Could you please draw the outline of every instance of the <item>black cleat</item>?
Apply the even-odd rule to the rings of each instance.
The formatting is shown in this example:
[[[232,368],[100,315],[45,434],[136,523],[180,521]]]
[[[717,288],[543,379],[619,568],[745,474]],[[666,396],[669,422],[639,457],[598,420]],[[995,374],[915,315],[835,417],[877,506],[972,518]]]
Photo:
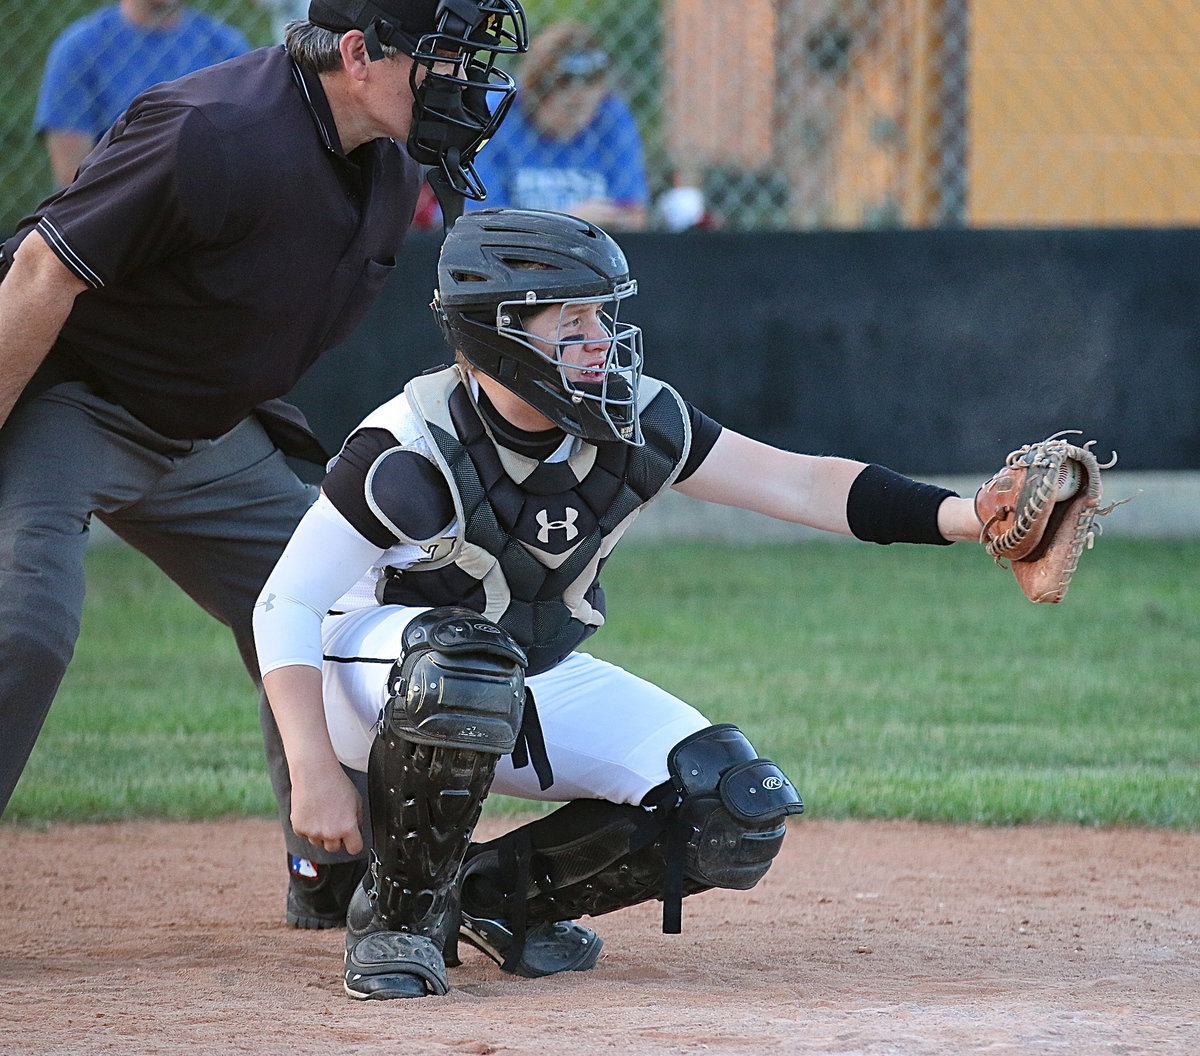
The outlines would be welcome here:
[[[566,971],[585,971],[595,967],[604,941],[593,930],[571,921],[538,924],[527,931],[520,957],[512,964],[506,963],[516,940],[504,920],[473,917],[463,912],[461,918],[459,938],[487,955],[506,971],[529,978],[543,977]]]

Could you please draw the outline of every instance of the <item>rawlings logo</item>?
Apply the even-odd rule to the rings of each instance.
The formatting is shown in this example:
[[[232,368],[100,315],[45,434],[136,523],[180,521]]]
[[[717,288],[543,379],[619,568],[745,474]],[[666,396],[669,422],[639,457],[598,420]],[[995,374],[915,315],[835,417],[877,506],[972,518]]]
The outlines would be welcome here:
[[[763,780],[762,785],[764,789],[773,791],[778,790],[784,787],[784,780],[778,776],[769,776]]]
[[[537,536],[538,541],[542,543],[548,543],[550,530],[564,530],[566,542],[570,542],[580,534],[579,529],[574,526],[580,511],[567,506],[564,513],[564,519],[555,521],[550,520],[549,511],[545,509],[538,511],[535,518],[540,526]]]

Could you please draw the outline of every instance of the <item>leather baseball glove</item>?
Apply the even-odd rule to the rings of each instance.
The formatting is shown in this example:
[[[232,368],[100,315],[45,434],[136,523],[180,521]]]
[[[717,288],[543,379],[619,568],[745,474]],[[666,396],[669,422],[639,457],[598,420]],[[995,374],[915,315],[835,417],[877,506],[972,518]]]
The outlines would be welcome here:
[[[999,566],[1009,565],[1022,591],[1033,602],[1059,603],[1064,598],[1084,547],[1091,549],[1100,528],[1094,519],[1111,511],[1120,502],[1101,510],[1101,472],[1117,463],[1116,453],[1107,464],[1100,464],[1091,450],[1095,440],[1078,447],[1061,438],[1071,430],[1057,433],[1043,441],[1021,447],[1007,455],[1005,466],[980,488],[975,497],[975,511],[982,525],[980,541]]]

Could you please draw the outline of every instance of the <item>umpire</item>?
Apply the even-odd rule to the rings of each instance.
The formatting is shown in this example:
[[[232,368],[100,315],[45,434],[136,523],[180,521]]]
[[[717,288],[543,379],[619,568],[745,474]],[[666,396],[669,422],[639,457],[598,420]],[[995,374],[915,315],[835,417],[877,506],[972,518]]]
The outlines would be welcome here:
[[[383,287],[410,225],[424,164],[460,193],[481,192],[471,160],[507,112],[516,85],[494,65],[496,55],[525,50],[525,17],[517,0],[312,0],[308,19],[289,24],[285,45],[265,48],[152,88],[135,99],[82,164],[73,183],[41,204],[0,249],[0,771],[0,813],[20,777],[72,654],[82,615],[86,540],[93,516],[151,559],[205,610],[230,627],[252,679],[260,683],[251,629],[252,606],[261,586],[314,495],[287,466],[285,455],[323,463],[324,454],[298,411],[279,400],[323,351],[346,339]],[[329,884],[351,890],[362,867],[323,868],[331,857],[290,831],[288,771],[269,709],[260,708],[269,767],[293,864],[287,919],[304,927],[340,925],[344,907]]]

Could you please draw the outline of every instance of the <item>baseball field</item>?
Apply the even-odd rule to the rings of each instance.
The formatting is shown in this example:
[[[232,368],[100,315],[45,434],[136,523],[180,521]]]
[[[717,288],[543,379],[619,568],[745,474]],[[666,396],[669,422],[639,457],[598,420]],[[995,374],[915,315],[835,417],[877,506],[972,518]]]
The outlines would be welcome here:
[[[79,652],[1,830],[8,852],[0,878],[0,1050],[7,1054],[428,1053],[656,1053],[946,1056],[965,1054],[1187,1054],[1200,1052],[1200,696],[1200,613],[1195,605],[1196,542],[1111,539],[1096,546],[1061,606],[1030,606],[1005,573],[972,548],[879,548],[859,544],[627,546],[605,575],[613,621],[590,645],[696,703],[714,721],[734,721],[791,775],[808,804],[769,875],[753,892],[711,891],[686,901],[682,936],[662,936],[655,903],[592,921],[607,943],[595,972],[537,981],[512,978],[469,950],[446,998],[360,1005],[341,994],[339,932],[299,932],[283,926],[283,843],[272,819],[252,697],[225,635],[137,556],[117,546],[90,553],[90,592]],[[495,799],[484,814],[487,834],[513,825],[518,804]]]

